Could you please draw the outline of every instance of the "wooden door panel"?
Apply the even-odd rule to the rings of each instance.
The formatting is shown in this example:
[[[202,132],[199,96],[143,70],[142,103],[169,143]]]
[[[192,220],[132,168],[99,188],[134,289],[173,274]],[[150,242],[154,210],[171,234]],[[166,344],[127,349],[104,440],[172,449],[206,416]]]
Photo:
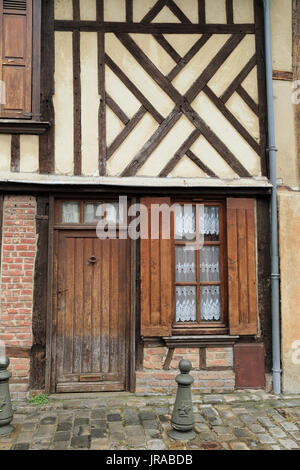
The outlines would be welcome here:
[[[110,390],[124,390],[126,386],[126,375],[127,371],[126,360],[126,341],[127,321],[129,310],[129,281],[130,277],[129,244],[127,240],[110,239],[106,240],[99,240],[94,232],[79,231],[61,231],[58,238],[57,255],[58,262],[57,277],[56,357],[56,375],[57,391]]]

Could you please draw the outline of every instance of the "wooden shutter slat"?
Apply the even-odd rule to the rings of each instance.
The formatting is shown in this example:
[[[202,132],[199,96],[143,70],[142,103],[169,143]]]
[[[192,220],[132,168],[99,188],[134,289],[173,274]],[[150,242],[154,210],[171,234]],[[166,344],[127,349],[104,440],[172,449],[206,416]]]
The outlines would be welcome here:
[[[5,83],[6,95],[6,102],[0,106],[0,117],[12,117],[27,118],[31,117],[32,105],[32,49],[33,45],[32,40],[32,0],[22,1],[6,2],[0,1],[0,79]],[[7,9],[2,8],[6,5]],[[15,9],[11,9],[14,5]]]
[[[255,226],[255,211],[256,203],[255,199],[229,198],[227,201],[227,228],[228,250],[228,288],[229,310],[229,324],[230,334],[247,335],[256,335],[258,331],[257,285],[256,276],[256,249]]]
[[[151,240],[151,204],[171,204],[170,198],[142,198],[140,202],[147,208],[146,221],[141,212],[141,224],[148,224],[148,239],[141,239],[141,334],[144,336],[166,336],[171,335],[173,308],[173,284],[172,261],[172,244],[170,239],[162,239],[162,217],[159,223],[159,239],[155,239]]]

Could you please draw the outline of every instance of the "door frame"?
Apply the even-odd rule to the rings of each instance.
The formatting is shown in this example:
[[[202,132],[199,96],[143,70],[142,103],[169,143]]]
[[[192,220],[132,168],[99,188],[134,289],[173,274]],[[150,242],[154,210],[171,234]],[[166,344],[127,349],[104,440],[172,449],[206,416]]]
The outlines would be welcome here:
[[[83,200],[90,199],[100,200],[108,198],[112,195],[91,193],[91,194],[80,197],[76,193],[72,198],[72,194],[60,194],[55,196],[51,195],[49,199],[49,219],[48,268],[47,291],[48,300],[47,305],[46,347],[46,365],[45,388],[45,393],[56,393],[56,337],[55,333],[56,305],[56,284],[57,264],[55,256],[55,248],[58,242],[58,234],[60,230],[55,225],[55,209],[57,201],[63,199]],[[128,318],[128,328],[126,332],[126,355],[129,359],[125,373],[126,377],[125,386],[125,391],[135,392],[136,374],[135,370],[136,362],[135,358],[136,342],[136,316],[138,308],[136,300],[137,288],[136,284],[137,276],[137,241],[130,239],[130,283],[129,290],[130,296]],[[127,204],[131,204],[136,202],[135,198],[130,197]],[[82,229],[82,226],[78,226],[78,230]]]

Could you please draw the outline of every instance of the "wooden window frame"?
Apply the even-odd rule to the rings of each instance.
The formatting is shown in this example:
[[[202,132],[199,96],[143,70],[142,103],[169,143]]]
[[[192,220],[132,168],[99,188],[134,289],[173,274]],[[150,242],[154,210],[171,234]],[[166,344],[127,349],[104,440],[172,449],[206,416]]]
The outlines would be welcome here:
[[[95,230],[97,226],[98,220],[93,223],[84,223],[84,208],[85,204],[92,203],[115,203],[119,201],[118,197],[114,198],[106,195],[100,197],[96,197],[76,198],[77,197],[62,198],[57,200],[55,205],[54,228],[63,230],[68,229],[74,229]],[[77,223],[62,223],[62,206],[64,202],[69,202],[78,203],[80,208],[80,221]],[[116,228],[116,231],[123,230],[127,230],[128,227],[127,224],[121,225],[123,224],[116,223],[115,225],[111,224],[110,225],[111,228]],[[127,217],[127,223],[128,221],[128,215]]]
[[[49,128],[48,123],[41,123],[40,104],[40,89],[41,49],[41,15],[42,7],[41,0],[32,0],[32,48],[31,81],[30,85],[31,95],[31,109],[29,113],[25,113],[19,117],[13,113],[11,115],[7,112],[0,115],[0,133],[17,133],[42,134]]]
[[[211,283],[205,283],[200,281],[200,251],[196,249],[196,282],[176,283],[176,255],[175,253],[176,247],[186,243],[181,241],[176,241],[174,234],[174,219],[172,222],[172,264],[174,279],[174,287],[173,291],[174,301],[174,312],[172,330],[172,335],[190,335],[213,334],[228,334],[228,305],[227,282],[227,255],[226,224],[226,200],[209,200],[203,199],[199,200],[195,199],[172,201],[181,205],[185,204],[198,205],[202,204],[206,206],[219,206],[219,216],[220,238],[219,242],[204,242],[204,246],[220,246],[220,282],[216,284],[220,285],[221,313],[221,321],[201,322],[200,317],[200,285],[211,285]],[[197,322],[176,322],[176,285],[191,285],[196,286],[197,292]],[[188,242],[187,243],[193,244],[196,242]]]

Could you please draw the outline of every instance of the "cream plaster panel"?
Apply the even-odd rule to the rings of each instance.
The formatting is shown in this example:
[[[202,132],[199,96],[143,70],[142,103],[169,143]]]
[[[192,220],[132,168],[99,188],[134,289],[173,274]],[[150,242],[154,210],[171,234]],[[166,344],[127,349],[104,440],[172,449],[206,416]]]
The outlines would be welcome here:
[[[152,23],[181,23],[181,22],[173,13],[169,8],[165,6],[152,21]]]
[[[300,250],[296,248],[299,247],[300,219],[300,193],[283,190],[278,191],[279,211],[279,238],[280,242],[281,300],[281,322],[282,344],[283,386],[284,393],[300,393],[300,387],[299,360],[299,356],[300,338],[300,325],[299,316],[300,294],[299,284],[300,270]]]
[[[294,115],[294,106],[291,99],[292,91],[292,85],[290,82],[280,81],[273,81],[274,91],[275,130],[276,138],[276,145],[278,149],[277,156],[277,174],[278,178],[282,178],[284,184],[293,187],[299,187],[298,171],[297,164],[296,133]]]
[[[39,169],[39,136],[33,135],[20,135],[20,171],[25,173],[28,172],[37,172]]]
[[[256,153],[233,127],[209,99],[202,92],[196,99],[193,104],[194,108],[205,121],[206,123],[241,163],[249,172],[252,175],[261,175],[260,158]]]
[[[80,56],[81,62],[81,107],[82,147],[82,171],[83,175],[94,175],[98,173],[99,147],[98,113],[99,111],[100,97],[98,93],[98,66],[97,43],[97,32],[81,32],[80,36],[81,42]]]
[[[195,178],[200,177],[202,178],[206,176],[206,175],[191,159],[186,156],[184,156],[172,171],[172,172],[169,173],[168,177],[180,177]]]
[[[174,107],[174,103],[167,95],[152,79],[143,69],[133,57],[115,36],[116,35],[110,33],[106,35],[106,50],[108,54],[119,66],[129,78],[160,113],[165,117],[169,114]]]
[[[193,131],[194,127],[186,117],[183,115],[162,141],[149,157],[145,163],[138,172],[136,176],[158,176],[161,171],[178,150],[184,142]]]
[[[130,119],[136,113],[141,106],[141,104],[130,91],[123,83],[111,70],[107,65],[106,69],[106,91],[114,100]]]
[[[72,174],[74,167],[74,145],[73,141],[74,127],[73,108],[74,104],[73,99],[73,67],[72,44],[72,32],[55,32],[55,94],[53,99],[55,111],[55,167],[56,173],[63,174]]]
[[[246,78],[242,83],[243,87],[254,101],[254,102],[258,104],[258,86],[257,71],[257,67],[255,67],[251,71]]]
[[[234,50],[225,61],[211,79],[208,84],[217,96],[221,96],[222,94],[228,87],[233,81],[240,72],[255,53],[255,39],[254,35],[247,35]]]
[[[222,47],[230,36],[221,34],[216,34],[211,37],[188,64],[178,76],[174,79],[172,83],[177,89],[182,94],[187,92],[188,90],[205,69]]]
[[[124,22],[126,18],[126,4],[125,0],[104,0],[104,21],[119,22]]]
[[[253,0],[233,0],[233,5],[234,23],[240,24],[241,23],[254,23],[254,15]]]
[[[10,171],[11,153],[11,135],[5,134],[0,134],[0,171]]]
[[[110,146],[111,144],[119,134],[124,128],[125,127],[123,123],[121,121],[111,110],[107,105],[106,110],[106,129],[107,145]]]
[[[174,1],[184,14],[189,18],[192,23],[198,23],[198,0],[174,0]]]
[[[144,145],[154,133],[158,126],[157,122],[154,120],[150,114],[146,114],[117,150],[112,157],[108,160],[107,165],[107,172],[108,176],[119,176],[127,166],[133,159],[137,153],[141,150]]]
[[[146,34],[130,34],[132,38],[147,56],[162,73],[166,75],[173,69],[176,63],[164,49],[160,45],[154,38],[152,35]]]
[[[191,147],[191,149],[200,160],[209,168],[220,178],[230,178],[230,179],[238,177],[234,171],[231,168],[220,156],[207,140],[201,135],[197,140]]]
[[[72,0],[54,0],[54,6],[55,10],[54,11],[55,19],[60,20],[72,20],[73,18],[73,4]]]
[[[136,22],[140,22],[149,11],[155,4],[158,0],[133,0],[133,21]]]
[[[166,39],[181,57],[184,57],[189,51],[192,47],[202,36],[201,34],[164,34],[165,39]]]
[[[270,2],[271,14],[271,33],[272,49],[273,69],[280,70],[292,71],[292,0],[273,0]]]
[[[229,109],[243,126],[244,126],[257,142],[259,142],[260,138],[259,120],[257,115],[252,111],[241,97],[235,92],[229,100],[228,100],[226,104]]]
[[[227,23],[226,10],[226,0],[207,0],[205,1],[206,15],[206,22],[209,23],[218,23],[225,24]]]
[[[81,20],[88,21],[96,21],[97,17],[96,2],[96,0],[80,0],[80,16]]]

